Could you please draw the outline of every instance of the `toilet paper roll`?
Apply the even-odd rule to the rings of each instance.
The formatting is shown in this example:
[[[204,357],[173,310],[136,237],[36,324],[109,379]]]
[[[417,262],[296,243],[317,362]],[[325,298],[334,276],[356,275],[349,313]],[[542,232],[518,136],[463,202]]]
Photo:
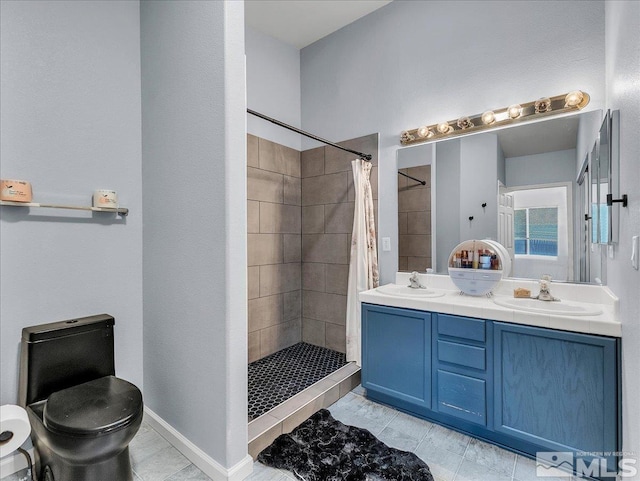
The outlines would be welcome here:
[[[15,405],[4,405],[0,407],[0,458],[10,454],[22,445],[29,437],[31,429],[27,413],[22,407]]]

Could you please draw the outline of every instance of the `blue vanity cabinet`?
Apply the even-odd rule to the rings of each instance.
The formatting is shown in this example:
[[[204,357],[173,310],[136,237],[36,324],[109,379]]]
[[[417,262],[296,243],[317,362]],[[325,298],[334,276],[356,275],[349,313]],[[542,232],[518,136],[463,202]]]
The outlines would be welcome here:
[[[620,451],[618,373],[619,339],[504,323],[494,321],[494,374],[495,378],[494,399],[494,431],[528,443],[539,451],[573,451],[595,453]],[[612,468],[616,459],[609,457],[607,465]]]
[[[492,386],[491,351],[492,337],[486,333],[491,330],[492,323],[485,320],[444,314],[434,314],[436,326],[434,331],[433,354],[434,373],[433,380],[433,409],[438,412],[480,426],[487,426],[489,419],[488,404]]]
[[[401,408],[413,412],[422,413],[431,408],[431,314],[427,312],[366,304],[362,304],[362,385],[366,388],[369,397]]]

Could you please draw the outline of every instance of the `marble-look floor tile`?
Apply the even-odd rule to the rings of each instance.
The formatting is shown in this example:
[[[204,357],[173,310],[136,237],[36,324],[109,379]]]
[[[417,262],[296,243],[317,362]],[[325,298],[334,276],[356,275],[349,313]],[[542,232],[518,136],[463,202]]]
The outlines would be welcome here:
[[[389,423],[398,413],[398,412],[388,407],[373,402],[355,395],[344,407],[344,409],[330,410],[333,416],[345,424],[355,426],[361,428],[366,429],[376,436],[380,434]]]
[[[419,440],[414,437],[410,434],[404,431],[397,430],[388,425],[382,431],[377,437],[377,438],[388,446],[405,451],[409,451],[413,452],[419,443]]]
[[[166,479],[166,481],[212,481],[211,478],[201,471],[196,465],[190,464],[185,468],[181,470],[175,474]]]
[[[351,392],[354,394],[364,396],[366,395],[366,390],[361,386],[363,385],[357,385]]]
[[[434,425],[432,429],[428,432],[422,442],[433,446],[441,448],[459,455],[463,457],[471,438],[468,436],[449,429],[439,425]]]
[[[426,462],[430,469],[434,478],[444,481],[453,481],[454,477],[464,458],[460,455],[428,443],[423,442],[414,451],[416,455]]]
[[[505,476],[484,466],[467,459],[464,459],[457,472],[454,481],[510,481],[512,480],[511,476]]]
[[[541,478],[545,481],[569,481],[569,477],[560,478],[558,477],[548,477],[546,476],[542,478],[538,476],[536,470],[536,464],[535,460],[518,455],[517,456],[514,473],[514,481],[541,481]]]
[[[133,467],[142,462],[156,453],[171,446],[170,443],[161,436],[146,423],[142,423],[141,427],[136,435],[129,445],[131,463]]]
[[[170,446],[157,452],[153,455],[136,464],[133,468],[134,472],[144,481],[156,481],[163,480],[172,475],[176,474],[191,463],[178,451],[174,447]]]
[[[251,475],[244,480],[246,481],[284,481],[285,476],[281,470],[269,467],[257,461],[253,465],[253,471]]]
[[[465,458],[469,460],[493,470],[505,476],[512,477],[517,454],[505,450],[491,444],[472,438],[464,455]]]

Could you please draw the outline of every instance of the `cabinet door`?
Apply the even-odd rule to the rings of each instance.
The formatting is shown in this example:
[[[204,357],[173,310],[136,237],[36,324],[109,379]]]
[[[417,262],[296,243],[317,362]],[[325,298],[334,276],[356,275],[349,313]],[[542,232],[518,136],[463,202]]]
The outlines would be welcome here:
[[[431,313],[366,304],[362,306],[362,383],[365,388],[403,401],[412,405],[431,408]]]
[[[544,450],[553,451],[608,452],[618,451],[617,358],[617,339],[501,323],[494,323],[494,361],[495,377],[494,398],[495,430],[530,442]]]

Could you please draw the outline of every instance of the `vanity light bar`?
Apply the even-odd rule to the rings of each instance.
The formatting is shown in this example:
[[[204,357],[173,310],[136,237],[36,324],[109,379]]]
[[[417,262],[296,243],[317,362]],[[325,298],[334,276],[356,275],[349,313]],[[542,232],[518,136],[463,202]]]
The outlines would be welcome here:
[[[508,107],[495,110],[488,110],[480,114],[427,126],[422,126],[411,130],[403,131],[401,135],[401,144],[408,145],[431,141],[439,139],[493,128],[530,120],[544,116],[553,115],[575,111],[583,109],[590,102],[590,96],[585,92],[578,90],[561,95],[540,99],[522,104],[513,104]]]

